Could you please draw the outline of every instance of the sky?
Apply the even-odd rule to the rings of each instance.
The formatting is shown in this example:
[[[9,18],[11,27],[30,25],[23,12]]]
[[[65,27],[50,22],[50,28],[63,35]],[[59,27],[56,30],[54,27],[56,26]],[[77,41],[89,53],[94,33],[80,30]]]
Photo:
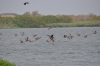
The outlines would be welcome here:
[[[90,13],[92,13],[96,15],[100,15],[100,0],[0,0],[0,14],[3,13],[10,13],[23,14],[28,11],[31,13],[33,11],[39,11],[37,12],[43,15],[60,15],[58,14],[63,15],[83,15],[81,14],[88,15]],[[25,5],[23,3],[25,2],[29,2],[29,4]]]

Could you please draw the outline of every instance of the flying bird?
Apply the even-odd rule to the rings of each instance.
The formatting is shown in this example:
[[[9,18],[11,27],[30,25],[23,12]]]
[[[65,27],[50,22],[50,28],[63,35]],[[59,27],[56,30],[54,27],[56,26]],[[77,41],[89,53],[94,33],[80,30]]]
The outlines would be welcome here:
[[[29,2],[25,2],[24,5],[29,4]]]

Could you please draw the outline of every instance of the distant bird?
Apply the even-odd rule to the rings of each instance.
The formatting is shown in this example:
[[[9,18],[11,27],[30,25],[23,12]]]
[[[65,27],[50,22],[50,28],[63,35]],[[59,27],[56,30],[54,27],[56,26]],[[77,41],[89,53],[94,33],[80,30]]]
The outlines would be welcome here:
[[[83,37],[86,38],[88,36],[86,35]]]
[[[13,34],[16,36],[17,36],[17,34]]]
[[[38,40],[42,37],[36,37],[35,40]]]
[[[56,41],[54,39],[54,35],[47,35],[52,42]],[[48,42],[47,40],[46,42]]]
[[[67,37],[70,39],[74,38],[72,37],[75,37],[70,34],[71,35]]]
[[[81,35],[77,33],[77,36],[79,36]]]
[[[21,41],[20,39],[20,43],[23,43],[22,39]]]
[[[54,39],[53,35],[48,35],[49,37],[49,39],[53,40]]]
[[[34,35],[32,36],[34,37],[38,36],[36,35],[38,34]]]
[[[98,32],[94,31],[93,34],[96,34]]]
[[[65,38],[68,36],[66,35],[62,36]]]
[[[25,38],[26,42],[30,40],[27,38],[29,37]]]
[[[25,2],[24,5],[29,4],[29,2]]]
[[[19,33],[22,35],[20,36],[24,36],[24,32]]]
[[[48,27],[48,30],[52,29],[50,28],[52,27]]]
[[[1,33],[0,33],[1,36],[3,34]]]
[[[46,40],[46,42],[49,42],[49,40]]]

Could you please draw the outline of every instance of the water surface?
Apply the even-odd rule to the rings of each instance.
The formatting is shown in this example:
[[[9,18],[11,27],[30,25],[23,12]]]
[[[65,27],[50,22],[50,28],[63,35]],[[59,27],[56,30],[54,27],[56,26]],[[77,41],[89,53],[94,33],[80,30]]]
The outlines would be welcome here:
[[[2,33],[2,35],[0,35],[0,58],[7,60],[14,63],[18,66],[100,66],[100,27],[74,27],[72,28],[53,28],[49,30],[46,28],[32,28],[14,29],[0,29],[0,33]],[[53,34],[55,38],[55,42],[50,41],[49,43],[45,41],[49,39],[47,35],[47,34],[49,35]],[[63,35],[67,34],[66,35],[72,34],[74,36],[73,39],[64,38]],[[36,42],[33,36],[33,35],[37,34],[37,37],[42,37],[38,40]],[[33,42],[26,42],[25,39],[26,37],[30,37],[28,38]],[[23,36],[21,36],[20,32],[24,32],[25,35]],[[93,34],[92,30],[93,31],[97,31],[97,34]],[[76,33],[80,33],[81,35],[79,36],[78,37]],[[20,40],[23,40],[23,43],[20,43]],[[87,35],[86,39],[85,37],[84,39],[84,35]],[[13,35],[16,34],[17,34],[17,36]]]

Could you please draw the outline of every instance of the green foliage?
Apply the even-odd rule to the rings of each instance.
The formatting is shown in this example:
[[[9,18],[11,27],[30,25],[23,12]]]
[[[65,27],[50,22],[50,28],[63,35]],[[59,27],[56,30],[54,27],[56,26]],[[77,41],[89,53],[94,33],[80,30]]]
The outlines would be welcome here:
[[[18,27],[22,27],[23,29],[23,27],[30,28],[36,27],[37,28],[41,26],[41,24],[44,28],[46,25],[46,24],[57,23],[67,23],[72,21],[72,19],[70,18],[61,18],[63,17],[59,18],[55,16],[49,15],[40,17],[38,16],[22,15],[20,16],[18,16],[14,18],[12,22],[18,26]]]
[[[9,17],[5,17],[4,19],[4,17],[0,17],[0,28],[11,28],[16,26],[12,23],[13,18]]]
[[[99,23],[100,25],[99,20],[100,22],[100,16],[90,16],[92,15],[88,16],[85,17],[85,15],[81,16],[71,16],[63,15],[59,15],[53,16],[55,15],[49,15],[43,16],[37,13],[39,12],[36,11],[31,14],[28,12],[25,13],[25,14],[17,16],[13,18],[7,17],[0,17],[0,28],[38,28],[42,26],[43,27],[50,27],[48,26],[57,27],[87,27],[96,26],[100,26]],[[93,22],[79,22],[81,20],[83,21],[86,20],[95,21]],[[84,16],[84,20],[82,20],[83,18]]]
[[[1,59],[0,60],[0,66],[17,66],[13,63],[11,63],[5,60]]]
[[[79,22],[67,23],[57,23],[47,24],[47,26],[56,27],[100,27],[100,21],[95,22],[91,22],[89,21],[87,22]]]

